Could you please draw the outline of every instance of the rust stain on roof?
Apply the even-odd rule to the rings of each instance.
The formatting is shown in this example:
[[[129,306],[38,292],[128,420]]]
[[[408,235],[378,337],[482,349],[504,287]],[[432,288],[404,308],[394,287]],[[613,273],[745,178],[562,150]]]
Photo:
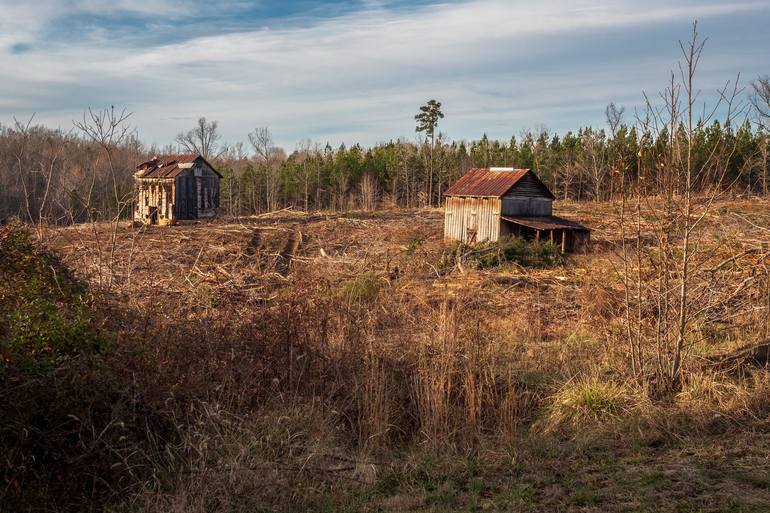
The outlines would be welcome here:
[[[447,190],[444,194],[446,196],[454,196],[501,197],[507,192],[524,176],[531,170],[527,169],[498,168],[474,168],[462,176],[451,186]]]

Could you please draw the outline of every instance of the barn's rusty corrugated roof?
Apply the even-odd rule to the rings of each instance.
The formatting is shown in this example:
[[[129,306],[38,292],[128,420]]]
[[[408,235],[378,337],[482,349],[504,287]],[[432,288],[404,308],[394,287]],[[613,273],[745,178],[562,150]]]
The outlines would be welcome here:
[[[507,193],[517,182],[531,171],[527,169],[499,168],[473,168],[461,177],[451,186],[445,191],[444,196],[501,197]],[[533,173],[533,177],[539,181]]]
[[[590,231],[590,229],[573,221],[572,221],[555,216],[527,217],[500,216],[503,220],[531,228],[537,230],[556,230],[561,229],[581,231]]]
[[[144,178],[173,178],[177,176],[182,173],[184,169],[179,167],[178,163],[169,163],[164,165],[153,168],[144,173],[141,177]]]
[[[211,164],[203,157],[199,154],[178,154],[170,155],[156,156],[149,160],[140,164],[136,167],[137,171],[134,175],[138,178],[174,178],[183,172],[185,168],[180,167],[180,164],[190,164],[200,159],[208,165],[217,175],[221,176]]]
[[[157,158],[156,158],[144,163],[137,167],[138,170],[135,176],[138,178],[154,178],[158,179],[165,178],[172,178],[177,176],[182,172],[182,168],[179,167],[179,162],[173,159]]]

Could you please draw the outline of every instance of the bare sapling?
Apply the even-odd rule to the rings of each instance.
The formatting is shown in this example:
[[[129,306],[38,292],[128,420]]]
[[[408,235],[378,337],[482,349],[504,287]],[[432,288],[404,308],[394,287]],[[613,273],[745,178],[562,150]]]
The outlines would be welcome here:
[[[760,161],[762,181],[762,191],[764,196],[768,196],[768,144],[769,140],[768,131],[770,131],[770,76],[764,76],[757,79],[753,84],[753,93],[751,96],[751,102],[754,108],[756,124],[761,135],[760,144]]]
[[[25,166],[25,160],[31,136],[30,131],[31,125],[34,118],[34,113],[26,122],[22,122],[14,117],[14,147],[13,154],[16,165],[18,175],[18,179],[23,191],[24,210],[24,214],[28,222],[35,224],[30,206],[30,193],[27,186],[27,170]]]
[[[621,189],[621,238],[622,279],[625,291],[625,328],[631,371],[645,382],[666,390],[676,390],[681,385],[684,371],[693,347],[701,341],[700,330],[714,320],[713,316],[738,293],[728,276],[732,269],[728,267],[719,268],[720,276],[708,271],[713,268],[714,242],[705,240],[701,227],[712,215],[713,204],[730,186],[725,179],[730,160],[735,151],[735,141],[720,137],[704,156],[693,153],[697,138],[705,126],[718,121],[724,126],[734,126],[748,113],[737,80],[729,82],[717,92],[717,99],[712,110],[698,109],[700,92],[696,83],[697,71],[706,40],[701,38],[694,22],[690,40],[680,43],[682,58],[666,89],[659,95],[663,105],[656,105],[646,96],[646,109],[636,116],[642,142],[637,161],[638,175],[635,182],[625,180]],[[668,141],[668,151],[660,152],[655,157],[645,154],[646,142],[653,139]],[[635,214],[628,216],[628,195],[633,197]],[[631,244],[625,238],[629,231],[635,232]]]
[[[114,107],[96,112],[90,108],[83,115],[82,121],[73,121],[74,126],[88,139],[97,144],[106,160],[111,182],[113,207],[112,212],[106,212],[99,213],[92,205],[92,193],[85,198],[89,221],[96,236],[98,261],[99,287],[110,289],[113,285],[116,271],[115,266],[116,262],[117,236],[120,221],[126,211],[133,204],[133,191],[125,192],[120,190],[114,159],[114,154],[116,147],[127,140],[132,133],[132,128],[127,123],[128,118],[133,114],[124,109],[117,113]],[[104,255],[106,251],[98,234],[97,221],[100,215],[108,218],[110,229],[106,260]],[[94,166],[94,179],[92,183],[92,189],[99,166]]]

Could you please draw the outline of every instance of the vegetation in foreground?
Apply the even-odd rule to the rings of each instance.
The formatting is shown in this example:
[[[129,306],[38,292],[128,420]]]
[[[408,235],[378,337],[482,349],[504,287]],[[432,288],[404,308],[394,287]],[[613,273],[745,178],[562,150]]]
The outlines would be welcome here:
[[[770,375],[762,368],[715,369],[706,358],[767,337],[767,249],[761,248],[766,201],[719,201],[701,229],[701,253],[738,283],[752,276],[751,286],[729,297],[730,316],[712,309],[688,347],[681,387],[663,393],[631,370],[624,328],[626,315],[618,204],[575,204],[560,213],[593,227],[594,252],[536,264],[499,260],[478,266],[478,256],[441,240],[441,212],[428,210],[332,215],[278,214],[231,224],[118,230],[114,260],[98,259],[98,240],[109,240],[110,224],[56,229],[42,248],[19,225],[2,226],[2,377],[3,511],[180,511],[766,511],[770,502],[770,477],[767,470]],[[641,356],[654,362],[656,351],[644,346]],[[642,229],[655,231],[655,217],[643,220]],[[695,274],[694,287],[705,286],[706,274]],[[35,306],[41,298],[56,305],[53,309]],[[299,233],[299,249],[287,243]],[[507,255],[508,241],[496,249]]]

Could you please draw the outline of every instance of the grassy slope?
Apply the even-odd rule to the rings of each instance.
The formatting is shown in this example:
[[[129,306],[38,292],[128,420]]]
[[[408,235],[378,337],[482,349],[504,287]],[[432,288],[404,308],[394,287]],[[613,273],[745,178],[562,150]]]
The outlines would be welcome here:
[[[684,392],[666,404],[651,404],[624,380],[624,349],[618,344],[620,284],[613,269],[613,246],[618,243],[617,214],[612,205],[568,204],[558,214],[582,220],[594,229],[595,251],[556,268],[523,270],[515,266],[478,270],[464,268],[447,275],[441,265],[451,248],[441,241],[441,211],[427,211],[321,216],[286,215],[233,223],[120,232],[117,298],[152,318],[191,319],[230,342],[200,347],[190,338],[173,338],[180,325],[159,324],[135,350],[153,362],[151,379],[166,380],[170,390],[228,407],[241,418],[230,431],[216,427],[181,444],[183,453],[202,446],[199,457],[135,496],[128,509],[167,511],[259,510],[432,511],[767,511],[770,505],[767,375],[761,372],[743,380],[698,375]],[[764,239],[766,202],[722,202],[707,223],[707,241],[716,259],[746,242]],[[287,375],[284,356],[292,347],[268,354],[264,348],[252,354],[235,328],[267,317],[270,328],[288,316],[291,336],[308,342],[310,349],[297,348]],[[445,354],[435,340],[453,344],[451,370],[459,400],[453,394],[447,419],[412,397],[421,393],[412,383],[442,364]],[[93,280],[93,240],[88,228],[59,230],[53,242],[68,264]],[[693,350],[697,353],[717,353],[764,336],[766,328],[747,316],[724,328]],[[562,392],[591,374],[620,388],[620,397],[590,398],[583,394],[557,410]],[[471,408],[464,366],[478,340],[484,340],[476,379],[493,374],[493,384],[472,389],[494,396],[480,408]],[[517,405],[513,416],[493,390],[513,364]],[[298,229],[304,240],[287,274],[279,256]],[[352,368],[348,351],[375,355],[376,364],[364,358]],[[287,389],[297,390],[300,383],[309,388],[290,401]],[[135,324],[118,336],[130,343]],[[284,344],[284,330],[266,337]],[[220,426],[219,414],[200,422]],[[333,312],[314,323],[318,310]],[[318,369],[307,360],[327,362]],[[388,404],[385,414],[372,405]],[[468,419],[479,414],[478,426]]]

